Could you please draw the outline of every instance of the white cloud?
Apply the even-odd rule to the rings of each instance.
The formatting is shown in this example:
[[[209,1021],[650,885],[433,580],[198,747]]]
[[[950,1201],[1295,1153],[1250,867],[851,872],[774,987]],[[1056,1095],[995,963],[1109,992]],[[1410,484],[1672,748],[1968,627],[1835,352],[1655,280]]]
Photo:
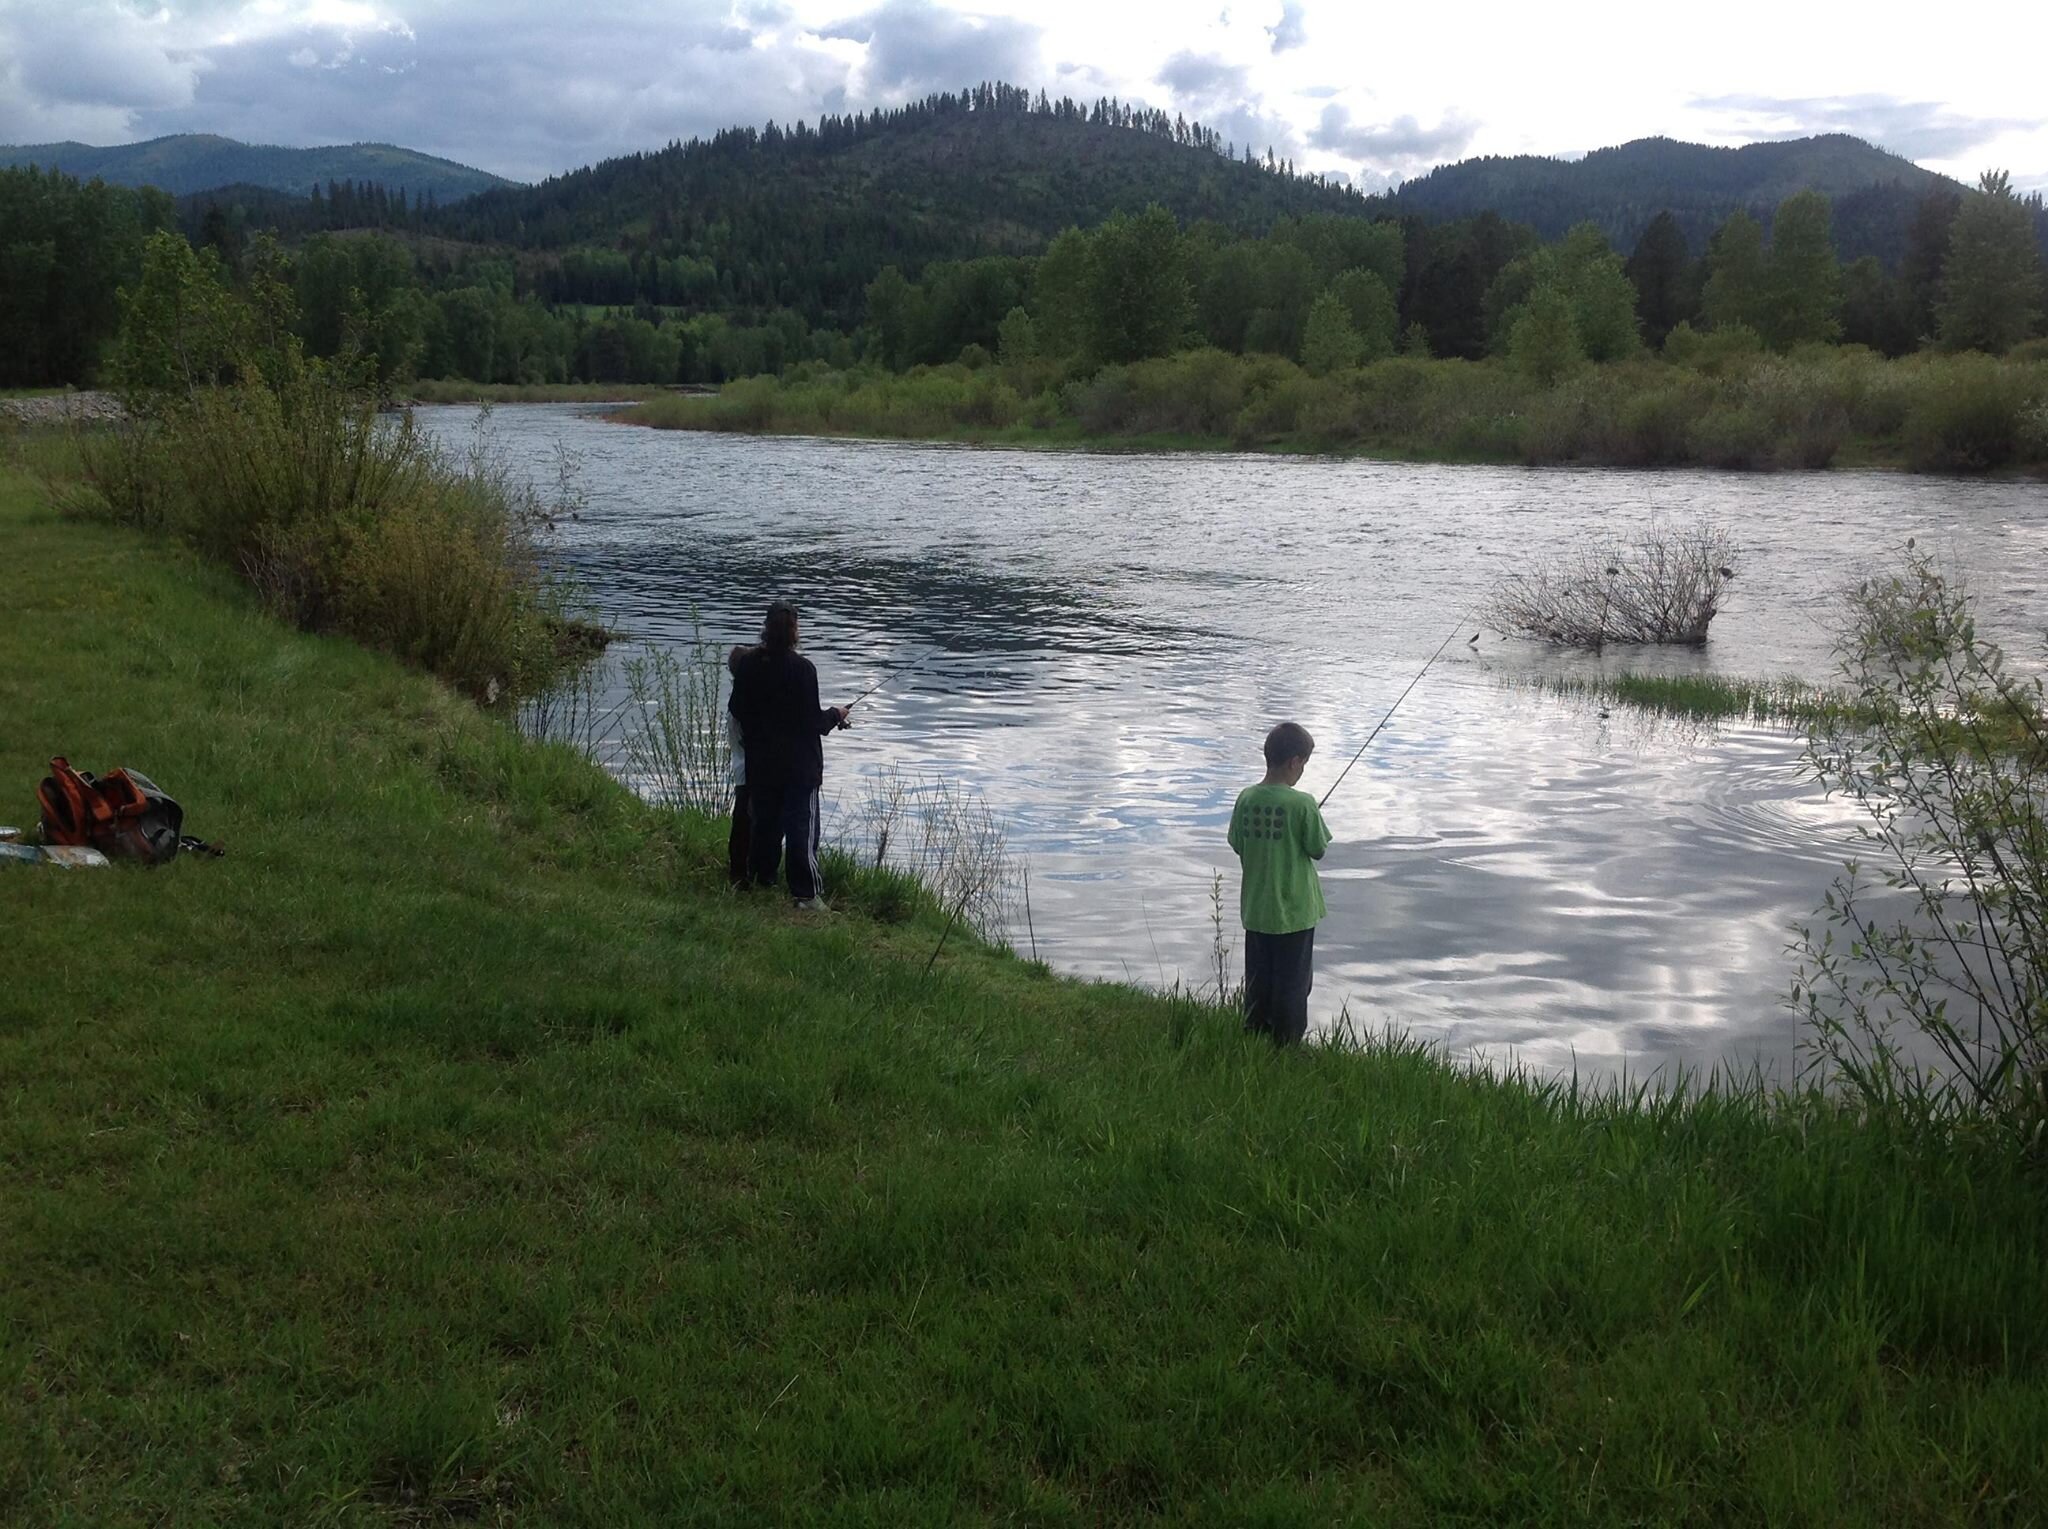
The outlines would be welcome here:
[[[0,0],[0,140],[110,142],[190,129],[296,144],[383,138],[528,178],[734,124],[812,117],[999,78],[1087,98],[1103,93],[1196,116],[1225,136],[1370,185],[1469,153],[1554,153],[1656,133],[1726,143],[1766,134],[1835,129],[1859,133],[1969,179],[1984,162],[2009,165],[2023,184],[2048,179],[2048,131],[2035,73],[2048,39],[2048,11],[1955,0],[1942,15],[1943,35],[1997,39],[1986,48],[1903,48],[1888,0],[1845,29],[1833,11],[1728,0],[1711,29],[1612,0],[1587,0],[1566,28],[1541,8],[1478,0],[1457,17],[1463,41],[1445,46],[1443,12],[1304,0],[1129,0],[432,0]]]

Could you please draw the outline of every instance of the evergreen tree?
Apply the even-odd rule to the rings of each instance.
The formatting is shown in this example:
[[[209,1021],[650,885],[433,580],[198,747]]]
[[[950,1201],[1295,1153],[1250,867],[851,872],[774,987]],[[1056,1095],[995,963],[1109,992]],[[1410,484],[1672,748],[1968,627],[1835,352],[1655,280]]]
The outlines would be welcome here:
[[[1678,222],[1669,211],[1662,211],[1653,219],[1639,239],[1624,269],[1636,292],[1636,311],[1641,321],[1643,336],[1652,347],[1659,347],[1675,324],[1692,319],[1698,310],[1698,293],[1693,278],[1690,246]]]
[[[1835,342],[1841,335],[1841,275],[1831,236],[1831,209],[1827,197],[1816,191],[1802,191],[1780,203],[1774,216],[1770,251],[1765,270],[1760,329],[1768,345],[1785,351],[1800,343]]]
[[[1710,242],[1707,258],[1708,275],[1702,293],[1702,314],[1709,327],[1744,327],[1761,331],[1765,301],[1766,268],[1761,227],[1747,212],[1738,210],[1723,223]]]
[[[1937,331],[1939,306],[1954,221],[1963,203],[1960,194],[1940,187],[1928,193],[1917,205],[1909,230],[1900,269],[1900,277],[1916,344],[1931,340]]]
[[[1948,350],[1976,349],[1999,355],[2029,335],[2040,307],[2039,260],[2027,207],[2012,192],[2009,175],[1991,170],[1982,176],[1977,194],[1966,199],[1954,222],[1938,317],[1941,343]]]
[[[1207,343],[1229,352],[1243,353],[1251,323],[1260,301],[1260,247],[1248,241],[1229,245],[1211,255],[1199,287],[1196,322]]]
[[[906,362],[914,319],[912,289],[899,268],[888,264],[869,284],[866,293],[868,322],[875,333],[884,365],[901,368]]]
[[[1888,276],[1874,256],[1864,256],[1843,269],[1842,339],[1847,343],[1866,346],[1889,357],[1901,356],[1915,347],[1918,335],[1909,298],[1901,283]]]

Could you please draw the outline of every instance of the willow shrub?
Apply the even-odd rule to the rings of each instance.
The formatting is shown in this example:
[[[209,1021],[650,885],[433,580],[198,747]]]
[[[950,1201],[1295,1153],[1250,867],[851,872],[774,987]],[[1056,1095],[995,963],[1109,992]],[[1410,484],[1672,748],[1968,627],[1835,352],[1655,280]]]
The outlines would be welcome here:
[[[1802,961],[1793,1001],[1803,1009],[1814,1056],[1827,1072],[1846,1081],[1874,1111],[1900,1106],[1944,1122],[1960,1114],[1989,1118],[2038,1151],[2048,1140],[2048,715],[2040,679],[2014,675],[1998,648],[1979,636],[1968,592],[1923,554],[1909,552],[1901,569],[1861,585],[1851,597],[1840,670],[1849,705],[1824,712],[1813,727],[1807,760],[1820,781],[1859,807],[1866,854],[1844,864],[1814,924],[1801,930],[1795,947]]]
[[[1745,332],[1681,336],[1664,354],[1581,368],[1547,386],[1505,363],[1396,357],[1314,378],[1287,358],[1201,349],[1100,369],[1040,358],[1004,365],[918,367],[900,375],[866,368],[832,374],[809,368],[730,384],[716,397],[659,398],[632,411],[634,422],[678,428],[849,434],[911,439],[1027,429],[1102,439],[1188,437],[1237,445],[1376,450],[1419,457],[1646,467],[1690,465],[1759,470],[1825,467],[1853,440],[1900,453],[1921,470],[1953,471],[2048,463],[2048,365],[2026,359],[1939,355],[1890,362],[1861,347],[1807,346],[1783,357],[1763,352]]]
[[[170,533],[243,575],[275,614],[305,629],[339,632],[431,671],[480,701],[514,700],[547,684],[557,667],[558,605],[533,557],[533,535],[545,511],[482,460],[452,463],[416,430],[409,416],[380,416],[374,398],[325,367],[290,356],[266,378],[252,367],[238,381],[133,400],[128,424],[80,437],[85,490],[71,499],[72,509]]]
[[[1903,435],[1909,463],[1919,471],[1982,472],[2031,460],[2036,465],[2048,460],[2048,440],[2035,439],[2034,415],[2048,403],[2048,365],[2001,362],[1975,354],[1927,359],[1915,368],[1915,385],[1903,421]]]

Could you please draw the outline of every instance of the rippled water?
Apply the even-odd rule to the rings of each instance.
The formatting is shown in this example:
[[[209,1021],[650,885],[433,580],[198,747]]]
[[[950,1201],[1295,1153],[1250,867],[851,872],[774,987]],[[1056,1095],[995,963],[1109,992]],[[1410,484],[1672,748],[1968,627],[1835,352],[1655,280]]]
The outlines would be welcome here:
[[[1321,745],[1303,787],[1319,792],[1454,625],[1461,633],[1327,807],[1336,841],[1322,867],[1330,916],[1318,931],[1316,1013],[1398,1023],[1469,1055],[1591,1071],[1793,1063],[1789,929],[1814,908],[1851,840],[1851,816],[1799,776],[1800,740],[1778,729],[1679,723],[1544,693],[1530,681],[1608,667],[1827,678],[1829,594],[1914,537],[1972,580],[1985,626],[2013,636],[2016,657],[2039,663],[2048,549],[2048,492],[2041,487],[1850,473],[1775,476],[1442,467],[1253,456],[1101,455],[702,435],[621,427],[573,406],[499,408],[492,421],[501,458],[547,482],[559,442],[577,455],[587,507],[560,528],[555,551],[638,642],[686,638],[694,612],[718,642],[749,640],[770,597],[796,598],[828,701],[857,694],[883,669],[937,646],[936,660],[862,705],[856,730],[828,740],[827,805],[856,806],[861,776],[889,767],[962,780],[985,793],[1030,861],[1036,949],[1067,971],[1157,983],[1211,978],[1210,876],[1220,870],[1234,911],[1234,860],[1221,840],[1235,790],[1260,775],[1259,739],[1281,717],[1307,724]],[[1735,594],[1705,651],[1566,656],[1487,634],[1472,647],[1469,610],[1513,560],[1566,548],[1581,536],[1705,513],[1728,525],[1743,547]],[[475,410],[421,409],[430,430],[466,439]]]

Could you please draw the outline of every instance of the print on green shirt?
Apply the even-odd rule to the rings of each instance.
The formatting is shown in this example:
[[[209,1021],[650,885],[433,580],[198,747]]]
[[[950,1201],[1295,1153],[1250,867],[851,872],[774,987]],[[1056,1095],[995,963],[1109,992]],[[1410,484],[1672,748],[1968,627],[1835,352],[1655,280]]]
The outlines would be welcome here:
[[[1263,783],[1242,790],[1236,799],[1227,840],[1242,862],[1241,921],[1245,930],[1269,934],[1291,933],[1316,926],[1327,912],[1315,866],[1332,839],[1313,795],[1284,785]]]

